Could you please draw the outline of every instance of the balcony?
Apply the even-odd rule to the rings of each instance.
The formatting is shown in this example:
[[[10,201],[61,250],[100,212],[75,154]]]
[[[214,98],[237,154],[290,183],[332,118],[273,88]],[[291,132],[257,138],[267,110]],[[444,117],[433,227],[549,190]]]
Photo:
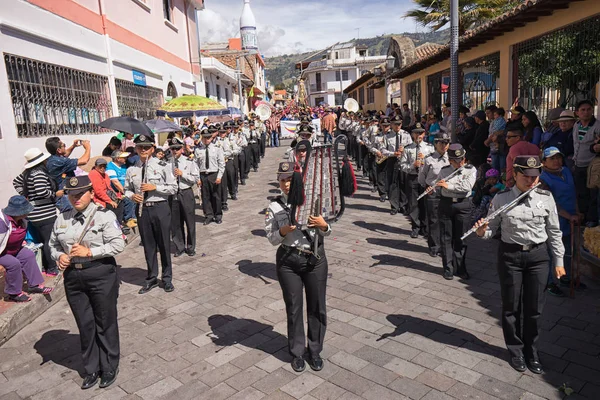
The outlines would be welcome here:
[[[310,93],[323,92],[325,91],[325,85],[321,84],[310,84],[309,87],[310,89]]]

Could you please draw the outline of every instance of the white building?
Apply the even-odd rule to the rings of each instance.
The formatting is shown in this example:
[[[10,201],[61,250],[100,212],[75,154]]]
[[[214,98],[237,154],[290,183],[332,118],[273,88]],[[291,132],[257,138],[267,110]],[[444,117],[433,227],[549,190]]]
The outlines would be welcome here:
[[[305,82],[307,97],[310,106],[317,106],[323,103],[333,106],[342,106],[344,101],[343,90],[349,86],[365,72],[386,61],[386,56],[368,56],[367,46],[359,46],[353,41],[345,43],[337,44],[316,53],[296,65],[296,69],[301,69],[301,75]]]
[[[227,107],[240,108],[240,99],[238,91],[238,80],[237,71],[221,62],[216,58],[208,56],[202,56],[201,61],[202,71],[205,87],[204,86],[205,96],[217,101]],[[249,81],[244,78],[244,85],[248,85]]]
[[[99,155],[113,133],[98,128],[98,123],[107,117],[119,115],[129,115],[142,119],[154,119],[156,109],[168,98],[204,91],[204,86],[200,76],[200,60],[196,24],[196,10],[203,8],[203,0],[3,0],[0,10],[0,48],[4,61],[0,65],[0,138],[0,184],[3,189],[0,198],[0,206],[13,194],[12,179],[21,172],[24,161],[23,154],[29,147],[43,148],[47,137],[58,136],[69,145],[75,139],[89,139],[92,143],[92,155]],[[73,157],[81,156],[80,150],[75,150]]]

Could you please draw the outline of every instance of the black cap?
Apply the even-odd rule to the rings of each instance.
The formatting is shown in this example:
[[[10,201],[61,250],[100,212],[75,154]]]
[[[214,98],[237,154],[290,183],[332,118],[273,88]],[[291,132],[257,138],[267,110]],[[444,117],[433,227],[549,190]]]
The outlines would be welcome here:
[[[154,146],[154,135],[140,134],[134,140],[134,144],[138,146]]]
[[[209,133],[213,133],[218,132],[218,128],[219,129],[216,125],[210,125],[207,129]]]
[[[312,135],[314,130],[313,129],[311,125],[308,125],[300,124],[296,132],[297,134],[302,135]]]
[[[480,110],[479,110],[472,116],[479,119],[483,121],[487,120],[486,119],[486,115],[484,111]]]
[[[448,143],[450,142],[450,136],[448,133],[442,132],[438,132],[435,136],[434,141],[440,141]]]
[[[82,175],[84,176],[73,177],[69,178],[65,183],[64,191],[68,194],[77,194],[82,193],[91,189],[92,188],[92,184],[88,175]]]
[[[401,117],[398,115],[396,115],[389,121],[393,124],[397,125],[401,125],[403,121]]]
[[[458,143],[455,143],[450,145],[448,151],[448,155],[449,159],[453,159],[458,160],[464,158],[466,154],[466,152],[462,145]]]
[[[212,132],[207,128],[203,129],[202,129],[201,133],[200,133],[202,137],[211,137],[213,136],[213,132]]]
[[[372,115],[369,120],[369,122],[379,122],[379,119],[377,115]]]
[[[539,156],[535,155],[524,155],[515,157],[513,164],[514,170],[522,173],[527,176],[541,176],[541,169],[542,165]]]
[[[290,178],[293,175],[294,169],[295,164],[291,162],[281,162],[279,165],[277,173],[278,180]]]
[[[411,130],[411,133],[420,133],[418,134],[425,132],[425,130],[420,123],[416,123],[415,126],[415,128]]]
[[[179,148],[183,147],[184,143],[181,139],[177,137],[174,137],[170,139],[168,143],[170,148]]]

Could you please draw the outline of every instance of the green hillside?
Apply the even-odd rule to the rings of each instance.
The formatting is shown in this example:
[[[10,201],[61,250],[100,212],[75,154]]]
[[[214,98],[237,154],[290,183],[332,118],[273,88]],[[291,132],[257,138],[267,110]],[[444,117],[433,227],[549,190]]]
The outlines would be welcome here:
[[[294,54],[289,54],[273,57],[269,57],[265,60],[267,68],[266,75],[272,86],[278,86],[282,85],[287,89],[291,89],[300,72],[295,69],[295,64],[300,61],[309,57],[313,52],[308,53]],[[402,35],[411,38],[417,47],[418,46],[427,42],[441,44],[446,44],[449,40],[449,29],[437,32],[415,33],[408,33],[385,35],[369,38],[362,38],[357,40],[357,44],[368,46],[368,51],[370,55],[385,55],[389,46],[390,36]]]

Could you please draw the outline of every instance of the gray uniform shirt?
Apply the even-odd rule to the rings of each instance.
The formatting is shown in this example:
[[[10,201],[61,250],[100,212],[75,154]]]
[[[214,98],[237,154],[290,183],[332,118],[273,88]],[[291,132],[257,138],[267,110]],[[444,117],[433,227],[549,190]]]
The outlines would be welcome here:
[[[269,204],[266,214],[265,221],[265,229],[266,235],[270,243],[275,246],[282,244],[292,247],[301,248],[305,250],[311,250],[311,245],[309,241],[302,232],[298,229],[293,230],[284,237],[280,235],[279,230],[282,227],[291,223],[289,210],[291,207],[287,205],[288,211],[278,202],[274,201]],[[306,231],[309,236],[314,239],[316,233],[321,236],[329,236],[331,233],[331,227],[329,224],[326,232],[319,229],[307,229]],[[287,198],[283,194],[281,198],[284,203],[287,203]]]
[[[247,139],[249,144],[259,143],[258,142],[258,141],[260,138],[260,133],[255,130],[250,129],[247,134]]]
[[[184,156],[180,156],[177,160],[173,158],[171,161],[171,164],[173,168],[173,174],[175,167],[182,171],[183,175],[175,178],[178,183],[179,190],[182,190],[190,188],[198,181],[199,176],[197,164],[195,162]]]
[[[224,153],[222,148],[218,147],[212,142],[208,145],[209,153],[209,166],[210,167],[206,168],[206,148],[203,144],[195,149],[195,156],[198,168],[200,173],[209,173],[218,172],[217,179],[221,179],[224,173],[225,169],[225,162]]]
[[[501,232],[501,241],[511,244],[528,245],[539,244],[547,242],[552,254],[555,266],[565,266],[563,261],[565,250],[562,241],[562,234],[560,229],[557,208],[551,192],[539,189],[534,189],[529,196],[507,212],[501,214],[490,222],[482,239],[492,239],[500,226]],[[510,202],[523,193],[515,185],[513,188],[499,193],[492,199],[489,212],[490,213]]]
[[[466,165],[463,169],[447,181],[448,188],[441,188],[441,195],[445,197],[454,198],[465,198],[470,196],[474,185],[476,181],[476,174],[477,170],[471,165]],[[450,165],[447,165],[441,169],[437,179],[444,179],[455,171],[455,168]]]
[[[418,171],[414,164],[418,157],[419,152],[423,154],[423,160],[428,156],[434,152],[434,147],[430,144],[426,142],[421,142],[420,144],[412,143],[405,147],[404,151],[401,158],[401,170],[410,175],[414,175],[418,174]],[[423,167],[421,165],[420,169]]]
[[[424,164],[419,172],[419,176],[418,181],[421,186],[432,186],[437,179],[442,168],[449,164],[447,153],[441,155],[436,151],[435,151],[424,159]]]
[[[172,166],[166,162],[153,157],[150,157],[147,162],[146,173],[145,178],[147,182],[156,185],[156,190],[148,192],[145,202],[158,202],[168,200],[169,196],[175,194],[177,190],[177,182],[174,175]],[[142,171],[144,167],[144,163],[140,160],[136,165],[132,166],[127,169],[125,180],[125,193],[128,198],[135,194],[141,194],[142,175]]]
[[[90,249],[93,257],[79,257],[70,259],[72,263],[81,263],[103,258],[115,256],[124,250],[125,244],[119,223],[117,222],[115,214],[111,211],[101,208],[93,203],[91,203],[82,213],[85,219],[83,224],[73,217],[79,212],[74,209],[68,211],[60,214],[56,220],[50,237],[49,244],[52,258],[57,261],[62,254],[69,254],[73,245],[78,241],[83,231],[84,226],[94,209],[98,209],[95,214],[84,237],[80,244]]]

